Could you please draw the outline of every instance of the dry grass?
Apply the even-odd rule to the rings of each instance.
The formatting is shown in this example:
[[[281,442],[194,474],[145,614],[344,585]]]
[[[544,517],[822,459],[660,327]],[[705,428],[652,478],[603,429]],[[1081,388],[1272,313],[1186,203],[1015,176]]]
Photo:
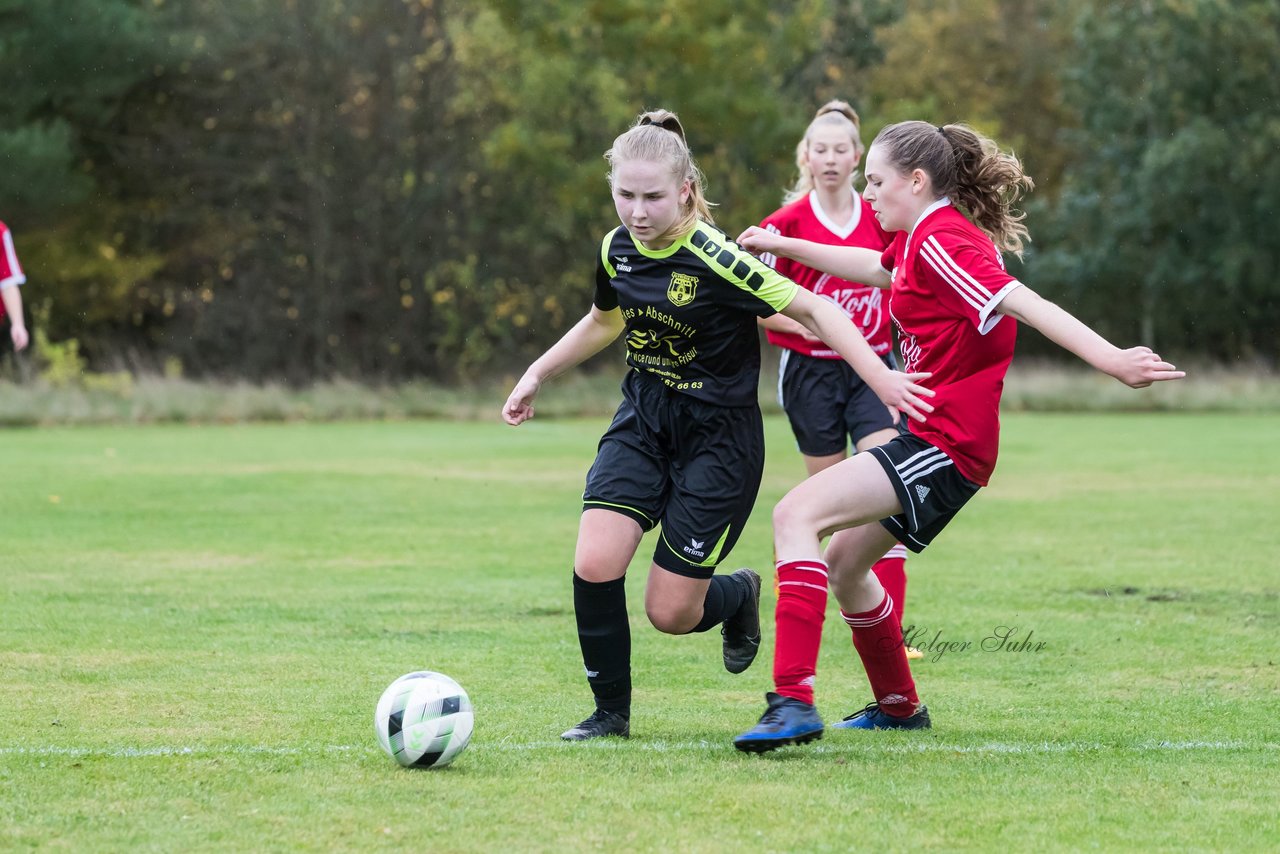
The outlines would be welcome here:
[[[121,382],[53,386],[39,380],[22,383],[0,381],[0,425],[17,426],[152,423],[207,423],[390,420],[437,418],[460,420],[495,420],[514,378],[496,378],[475,384],[447,387],[424,381],[387,386],[337,380],[296,388],[274,383],[207,382],[144,376]],[[1005,411],[1159,411],[1280,412],[1280,375],[1259,368],[1193,367],[1185,380],[1140,391],[1131,390],[1102,375],[1081,367],[1016,361],[1007,381],[1004,399]],[[620,374],[617,369],[559,377],[543,391],[538,404],[539,416],[552,418],[608,414],[617,406]],[[766,364],[761,383],[761,403],[766,412],[776,412],[774,366]]]

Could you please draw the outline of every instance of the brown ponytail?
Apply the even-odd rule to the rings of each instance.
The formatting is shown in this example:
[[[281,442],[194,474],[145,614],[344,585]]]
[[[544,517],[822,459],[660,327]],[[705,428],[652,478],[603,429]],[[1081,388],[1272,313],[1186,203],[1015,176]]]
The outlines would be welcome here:
[[[669,164],[672,174],[678,182],[689,181],[690,194],[682,215],[659,240],[675,240],[691,230],[699,220],[714,224],[709,202],[705,199],[705,178],[693,159],[687,144],[683,128],[676,114],[663,108],[642,113],[630,129],[615,139],[614,144],[604,155],[611,167],[609,182],[612,187],[612,173],[619,163],[629,161],[655,162]]]
[[[932,125],[922,121],[908,121],[885,127],[873,142],[900,173],[906,174],[918,168],[929,174],[935,194],[952,198],[971,220],[988,235],[999,249],[1021,256],[1023,245],[1030,240],[1029,233],[1022,221],[1026,214],[1013,208],[1022,195],[1034,187],[1032,179],[1023,172],[1021,163],[1014,155],[1001,152],[996,143],[965,124]]]

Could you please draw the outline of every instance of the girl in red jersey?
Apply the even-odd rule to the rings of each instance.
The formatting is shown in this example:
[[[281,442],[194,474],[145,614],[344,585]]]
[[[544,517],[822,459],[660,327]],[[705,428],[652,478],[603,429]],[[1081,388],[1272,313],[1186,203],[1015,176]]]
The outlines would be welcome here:
[[[845,460],[850,442],[857,453],[882,444],[897,436],[897,414],[883,406],[874,392],[836,352],[801,325],[780,313],[761,320],[769,342],[782,349],[779,365],[778,400],[786,412],[809,476]],[[845,101],[833,100],[819,108],[796,149],[798,178],[779,209],[765,218],[760,227],[776,234],[825,244],[869,248],[881,253],[893,241],[876,220],[870,205],[853,189],[855,171],[864,152],[858,114]],[[885,292],[880,288],[840,278],[788,258],[765,254],[762,260],[796,283],[840,307],[888,367],[895,367]],[[894,617],[901,623],[906,587],[906,547],[896,543],[871,567],[894,604]],[[907,647],[908,658],[922,658],[920,651]]]
[[[775,507],[774,523],[779,582],[773,691],[758,726],[734,739],[739,750],[759,752],[820,738],[825,727],[813,703],[813,684],[829,581],[853,634],[876,701],[836,726],[863,729],[916,729],[930,726],[927,709],[919,702],[889,598],[869,567],[895,540],[920,552],[989,478],[997,459],[998,409],[1004,375],[1012,357],[1017,320],[1026,323],[1099,370],[1136,389],[1185,375],[1145,346],[1121,350],[1005,272],[1000,251],[1019,252],[1028,232],[1011,206],[1032,184],[1018,161],[966,126],[906,122],[886,127],[874,141],[867,158],[865,195],[882,227],[898,234],[887,251],[831,246],[787,238],[753,226],[738,239],[750,251],[784,256],[844,278],[890,288],[890,312],[899,331],[906,372],[928,376],[926,383],[935,393],[927,422],[908,421],[897,438],[818,474],[796,487]],[[823,559],[820,537],[833,534]]]

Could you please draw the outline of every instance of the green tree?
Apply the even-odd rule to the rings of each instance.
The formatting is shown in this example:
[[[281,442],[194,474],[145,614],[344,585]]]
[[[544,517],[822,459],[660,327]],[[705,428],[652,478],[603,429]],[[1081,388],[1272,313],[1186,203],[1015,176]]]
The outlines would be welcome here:
[[[150,3],[116,0],[86,3],[75,0],[0,0],[0,77],[6,81],[6,95],[0,102],[0,168],[6,177],[0,184],[0,214],[16,231],[25,268],[33,282],[26,295],[34,310],[48,301],[57,305],[49,315],[48,338],[79,337],[91,352],[111,327],[127,327],[134,283],[159,267],[156,256],[130,253],[124,245],[123,211],[111,198],[110,180],[101,174],[115,140],[110,128],[125,95],[153,75],[153,68],[169,55],[161,35],[164,16]]]
[[[1043,198],[1055,194],[1069,153],[1062,132],[1078,123],[1074,104],[1067,104],[1062,94],[1061,69],[1069,60],[1071,24],[1082,0],[922,0],[909,4],[901,18],[877,32],[877,41],[883,45],[884,61],[872,70],[867,80],[867,96],[873,117],[883,124],[917,118],[935,123],[965,121],[995,138],[1004,149],[1015,151],[1037,183],[1037,196]]]
[[[77,160],[85,155],[81,141],[104,128],[124,92],[146,76],[158,54],[152,19],[129,0],[105,0],[87,4],[76,0],[0,0],[0,73],[5,81],[6,95],[0,102],[0,165],[7,176],[21,176],[21,180],[7,180],[0,184],[0,204],[8,216],[37,221],[87,198],[94,185],[90,175]]]
[[[1075,155],[1047,242],[1054,247],[1034,265],[1041,280],[1061,282],[1071,304],[1084,306],[1098,325],[1121,339],[1135,338],[1173,353],[1197,352],[1220,357],[1243,355],[1274,360],[1280,350],[1274,331],[1280,327],[1280,246],[1274,239],[1274,218],[1280,211],[1280,128],[1275,106],[1280,100],[1280,6],[1270,0],[1150,0],[1135,4],[1091,3],[1079,20],[1066,93],[1083,121],[1073,140]]]
[[[466,21],[465,3],[424,1],[390,3],[361,0],[242,0],[233,4],[192,0],[175,11],[172,36],[185,56],[132,96],[120,115],[117,170],[123,194],[151,206],[139,210],[138,235],[167,261],[146,288],[146,310],[156,322],[153,349],[177,355],[191,372],[302,379],[337,374],[379,376],[434,373],[441,367],[429,360],[431,331],[423,271],[453,264],[450,238],[467,206],[465,179],[472,116],[455,114],[449,107],[455,85],[454,34]]]
[[[833,3],[808,0],[783,7],[761,0],[709,0],[695,4],[669,0],[529,4],[512,0],[490,0],[473,39],[460,48],[464,97],[472,109],[483,109],[497,121],[479,143],[483,166],[477,180],[485,251],[476,261],[477,282],[465,292],[449,289],[458,299],[479,299],[465,315],[476,316],[486,303],[496,308],[481,337],[477,322],[465,322],[441,339],[451,349],[463,348],[465,335],[490,341],[495,362],[514,370],[556,338],[589,304],[597,241],[616,222],[606,184],[603,151],[642,109],[661,106],[676,110],[684,122],[695,157],[706,173],[718,224],[733,235],[776,207],[793,169],[793,147],[819,102],[843,92],[849,78],[875,58],[873,24],[892,15],[887,3]]]

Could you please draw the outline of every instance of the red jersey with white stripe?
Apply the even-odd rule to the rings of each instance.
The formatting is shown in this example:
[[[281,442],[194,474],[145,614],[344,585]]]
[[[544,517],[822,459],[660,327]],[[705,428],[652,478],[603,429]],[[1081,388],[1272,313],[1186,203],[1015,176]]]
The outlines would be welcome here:
[[[881,258],[881,265],[892,272],[890,312],[899,332],[905,372],[932,372],[922,384],[937,393],[929,401],[935,408],[924,424],[909,419],[909,431],[945,452],[964,476],[985,487],[996,464],[999,435],[999,404],[1005,375],[1014,351],[1017,322],[995,311],[1002,299],[1021,284],[1005,271],[1002,258],[990,239],[944,199],[927,209],[910,232],[900,232]]]
[[[880,227],[869,204],[855,193],[852,218],[842,225],[832,221],[821,206],[815,191],[771,214],[760,224],[763,228],[782,235],[825,244],[868,248],[881,251],[890,244],[892,237]],[[789,259],[766,254],[760,259],[801,286],[836,304],[859,328],[875,352],[881,356],[888,354],[892,346],[887,306],[887,293],[882,289],[847,281],[816,270]],[[767,339],[774,345],[822,359],[841,359],[840,355],[821,342],[810,341],[799,335],[766,330]]]
[[[11,235],[4,223],[0,221],[0,267],[0,289],[24,284],[26,279],[18,260]],[[0,321],[6,316],[7,312],[2,301],[0,301]]]

